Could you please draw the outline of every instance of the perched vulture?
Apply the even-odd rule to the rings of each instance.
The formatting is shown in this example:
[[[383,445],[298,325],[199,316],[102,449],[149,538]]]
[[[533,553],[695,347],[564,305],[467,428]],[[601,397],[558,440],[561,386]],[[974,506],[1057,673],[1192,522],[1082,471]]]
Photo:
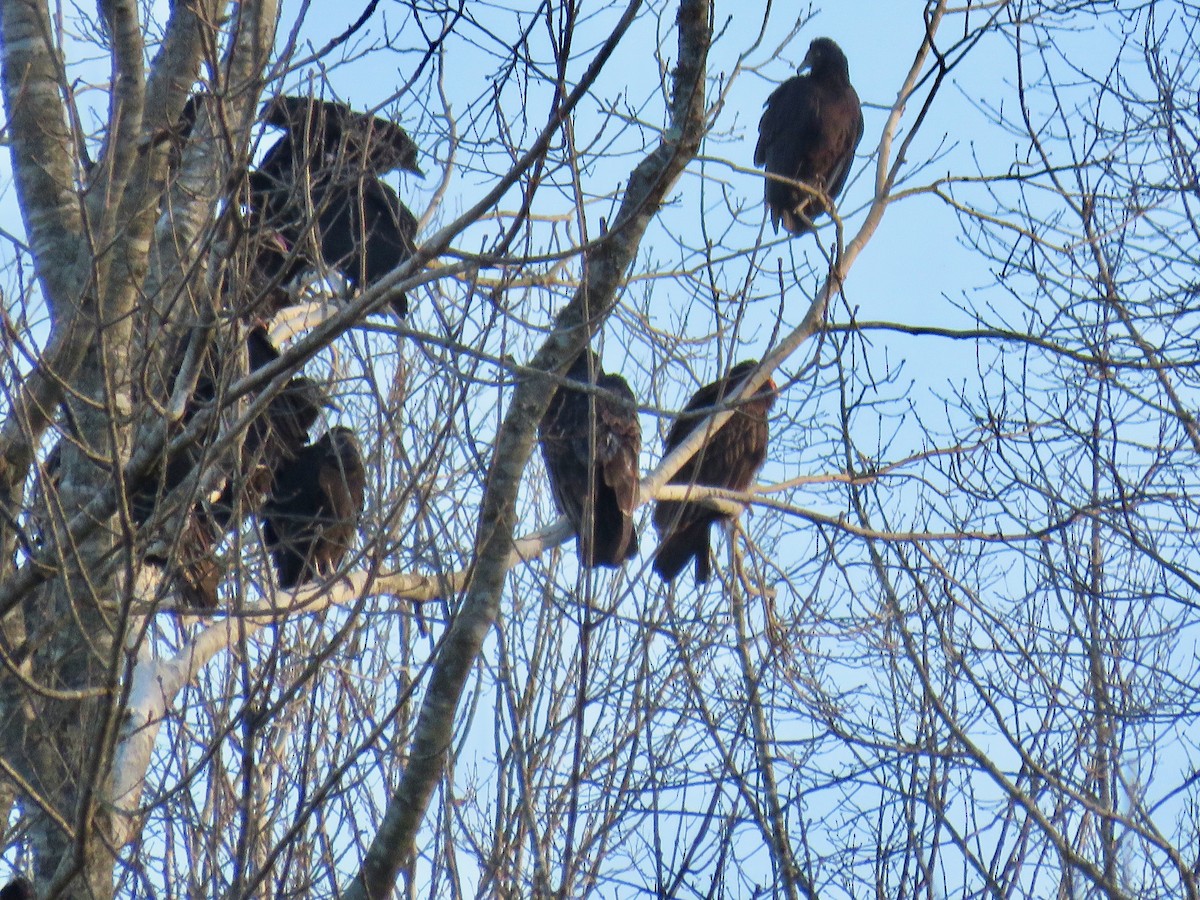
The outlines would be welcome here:
[[[401,127],[382,119],[354,113],[342,104],[291,97],[277,97],[264,107],[264,121],[287,130],[250,175],[250,203],[262,229],[275,232],[291,247],[302,246],[311,228],[324,263],[338,270],[354,289],[370,285],[414,255],[417,220],[392,189],[377,176],[398,167],[421,175],[416,162],[417,148]],[[393,300],[393,308],[400,317],[407,313],[407,298],[402,295]],[[293,262],[304,254],[292,254]]]
[[[214,608],[218,602],[217,589],[223,573],[214,553],[224,534],[241,519],[238,513],[259,509],[269,488],[273,471],[300,451],[308,444],[308,432],[317,419],[322,406],[330,405],[322,388],[310,379],[302,376],[291,379],[268,403],[265,410],[250,422],[237,467],[218,499],[209,504],[198,499],[182,523],[183,531],[170,558],[156,550],[147,554],[147,560],[164,566],[170,563],[183,605],[195,608]],[[131,513],[136,524],[143,525],[156,513],[160,500],[184,482],[194,469],[204,461],[206,449],[204,437],[167,459],[166,464],[147,474],[130,495]],[[227,354],[223,356],[212,349],[182,419],[186,426],[202,405],[216,401],[221,367],[230,361]],[[247,334],[246,345],[250,372],[279,359],[279,352],[271,343],[265,329],[257,326]],[[212,435],[218,426],[214,420]]]
[[[380,174],[399,168],[423,175],[417,163],[418,148],[403,128],[386,119],[353,112],[345,104],[311,98],[280,95],[266,102],[260,112],[265,123],[288,131],[301,146],[309,148],[310,158],[338,157],[346,165],[374,174]]]
[[[800,69],[811,68],[810,74],[793,76],[778,87],[769,97],[759,124],[759,137],[753,161],[766,169],[765,200],[776,233],[781,220],[788,233],[799,235],[812,230],[812,220],[827,210],[821,200],[810,192],[770,176],[777,176],[809,185],[832,200],[841,192],[847,178],[864,126],[859,99],[849,80],[846,56],[830,38],[813,39]]]
[[[336,408],[319,384],[303,375],[292,379],[270,400],[264,413],[251,421],[243,443],[238,478],[232,479],[214,505],[212,513],[215,522],[223,533],[234,520],[240,496],[242,511],[253,511],[259,508],[277,470],[304,450],[309,440],[309,431],[318,419],[322,407]]]
[[[176,582],[185,605],[194,608],[215,608],[218,602],[218,587],[223,573],[214,552],[224,534],[237,524],[245,513],[261,509],[275,473],[303,450],[308,440],[308,431],[318,418],[321,406],[330,405],[322,388],[308,377],[292,378],[269,403],[265,412],[251,422],[244,441],[238,471],[232,475],[218,499],[208,507],[197,503],[180,541],[176,563]]]
[[[777,389],[773,381],[769,380],[750,397],[740,402],[736,411],[676,473],[669,481],[673,484],[693,484],[742,491],[749,488],[766,459],[768,435],[768,413],[774,403]],[[706,582],[710,576],[710,525],[720,520],[734,518],[703,504],[679,501],[658,501],[653,518],[661,542],[654,563],[654,570],[667,582],[673,581],[691,559],[695,559],[695,577],[698,582]],[[698,390],[669,430],[665,444],[667,455],[683,442],[702,421],[736,392],[743,379],[758,366],[756,359],[736,365],[728,375]]]
[[[23,877],[19,877],[0,890],[0,900],[37,900],[32,883],[27,879]]]
[[[348,188],[345,201],[327,204],[319,210],[317,222],[322,254],[327,264],[338,270],[353,288],[371,285],[415,254],[415,237],[418,223],[416,217],[400,200],[396,193],[387,183],[371,178],[365,178]],[[407,297],[402,295],[392,303],[397,314],[403,316],[407,311]]]
[[[363,507],[366,473],[356,437],[348,428],[336,427],[315,443],[304,447],[291,462],[276,471],[272,493],[263,509],[265,543],[272,556],[281,589],[292,589],[304,582],[332,574],[352,547]]]
[[[199,92],[188,97],[179,118],[175,123],[155,136],[155,142],[164,141],[168,144],[168,180],[172,180],[178,172],[186,146],[194,129],[201,106],[209,103],[214,98],[206,92]]]
[[[589,393],[564,386],[558,388],[538,429],[539,440],[557,507],[569,519],[576,534],[580,561],[586,567],[603,566],[615,568],[638,554],[638,540],[632,517],[639,495],[639,459],[641,447],[641,429],[632,391],[623,377],[604,373],[598,356],[588,348],[567,371],[567,378],[584,385],[594,385],[606,394]]]

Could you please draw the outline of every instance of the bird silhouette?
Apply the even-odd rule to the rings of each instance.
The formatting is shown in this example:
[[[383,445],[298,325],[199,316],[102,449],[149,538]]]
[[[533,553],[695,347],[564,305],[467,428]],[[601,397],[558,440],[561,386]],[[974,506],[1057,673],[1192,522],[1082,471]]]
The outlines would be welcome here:
[[[785,81],[768,97],[759,125],[759,137],[753,161],[766,169],[765,198],[775,233],[781,222],[787,232],[797,236],[813,229],[812,220],[827,210],[824,203],[811,192],[773,176],[804,183],[832,200],[838,196],[844,187],[864,125],[859,99],[849,80],[847,59],[838,45],[829,38],[814,39],[799,70],[812,69],[808,75],[799,74]]]
[[[214,608],[218,602],[218,587],[224,570],[214,551],[224,535],[241,521],[244,513],[259,510],[270,487],[274,471],[304,448],[322,407],[331,405],[323,388],[311,379],[300,375],[287,382],[268,402],[264,411],[250,420],[238,459],[215,501],[197,496],[180,525],[182,532],[169,548],[152,542],[146,560],[170,568],[183,605],[192,608]],[[162,502],[199,467],[216,462],[209,448],[219,429],[215,417],[210,427],[197,440],[165,457],[130,488],[130,511],[134,524],[142,527],[161,511]],[[213,344],[208,352],[194,391],[184,409],[179,427],[187,427],[202,408],[218,401],[223,368],[235,362],[229,353]],[[255,327],[246,334],[246,351],[250,371],[255,371],[281,357],[263,327]]]
[[[11,882],[2,889],[0,889],[0,900],[37,900],[32,883],[27,879],[23,877],[19,877]]]
[[[357,439],[349,428],[335,427],[316,442],[301,449],[293,459],[276,471],[271,494],[263,508],[265,545],[272,555],[280,588],[293,589],[303,582],[329,576],[337,569],[353,545],[364,503],[366,473]]]
[[[308,257],[301,251],[292,253],[290,247],[304,247],[311,232],[324,263],[339,272],[354,290],[369,286],[414,255],[417,219],[390,187],[377,176],[398,167],[419,174],[416,145],[402,128],[384,119],[355,113],[343,104],[298,97],[277,97],[264,107],[264,122],[286,129],[249,177],[250,203],[257,229],[278,234],[289,248],[289,260],[297,265]],[[401,293],[391,301],[398,316],[407,315],[407,297]]]
[[[558,388],[538,428],[539,440],[556,505],[569,520],[577,537],[578,555],[584,566],[618,567],[639,553],[638,539],[632,516],[639,499],[639,459],[641,448],[641,429],[636,410],[636,398],[623,377],[604,373],[598,355],[586,348],[565,375],[572,381],[596,387],[605,393],[587,392],[563,385]]]
[[[768,436],[768,413],[775,401],[776,385],[769,380],[750,397],[739,401],[734,412],[677,471],[668,483],[701,485],[743,491],[749,488],[766,459]],[[658,501],[652,518],[661,541],[654,562],[654,570],[667,582],[673,581],[688,563],[694,559],[696,581],[703,583],[710,578],[711,524],[723,520],[731,521],[736,517],[698,502],[678,501]],[[725,377],[699,389],[671,426],[665,442],[665,455],[677,447],[714,411],[714,407],[732,398],[742,382],[759,364],[755,359],[738,363]]]

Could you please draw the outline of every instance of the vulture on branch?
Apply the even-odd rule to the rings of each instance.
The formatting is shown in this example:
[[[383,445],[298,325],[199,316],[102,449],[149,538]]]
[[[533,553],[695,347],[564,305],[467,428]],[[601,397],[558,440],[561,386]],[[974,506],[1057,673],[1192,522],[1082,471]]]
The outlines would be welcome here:
[[[829,38],[817,38],[811,43],[800,69],[811,68],[811,74],[792,77],[779,86],[769,97],[759,124],[759,137],[753,161],[766,169],[765,199],[776,234],[781,220],[787,232],[797,235],[813,230],[812,219],[828,210],[820,198],[812,192],[772,176],[804,183],[831,201],[843,190],[864,126],[859,99],[849,80],[847,59],[838,45]]]
[[[290,379],[269,402],[265,411],[250,422],[242,448],[238,479],[232,480],[214,506],[213,519],[224,532],[236,518],[237,498],[241,497],[241,510],[257,511],[270,487],[275,472],[303,451],[309,440],[309,431],[319,418],[321,408],[338,408],[329,399],[323,387],[308,377],[300,376]]]
[[[776,385],[769,379],[753,395],[738,402],[733,414],[670,479],[671,484],[709,486],[738,491],[748,490],[765,461],[768,437],[768,413],[776,398]],[[671,582],[694,557],[696,581],[703,583],[710,578],[710,527],[714,522],[736,518],[699,502],[658,501],[653,518],[660,542],[653,568],[665,581]],[[759,364],[755,359],[736,365],[727,376],[699,389],[670,428],[665,443],[666,455],[683,443],[700,424],[736,393],[741,383]]]
[[[403,128],[386,119],[353,112],[345,104],[311,98],[280,95],[266,102],[261,110],[264,123],[286,130],[302,148],[307,148],[309,159],[339,158],[344,165],[375,174],[381,174],[398,168],[424,175],[417,163],[418,148]]]
[[[187,533],[181,542],[178,583],[184,603],[193,608],[215,608],[218,600],[217,592],[222,573],[213,552],[224,534],[241,521],[242,514],[261,509],[276,472],[303,450],[308,440],[308,431],[318,418],[321,406],[332,406],[321,387],[309,378],[301,376],[292,379],[270,400],[265,411],[251,421],[243,445],[238,470],[229,480],[219,498],[208,508],[198,504],[189,520]]]
[[[265,545],[270,552],[277,572],[279,587],[290,590],[307,581],[328,576],[336,570],[353,545],[364,502],[366,474],[357,439],[349,428],[335,427],[315,443],[303,448],[290,462],[276,471],[272,493],[263,508]]]
[[[321,252],[327,264],[338,270],[353,288],[371,285],[411,257],[415,251],[417,219],[388,184],[372,178],[364,178],[351,187],[346,201],[328,204],[319,211],[317,225],[321,238]],[[403,295],[392,302],[397,314],[403,316],[407,311],[407,298]]]
[[[637,416],[635,396],[623,377],[604,373],[598,355],[587,348],[566,373],[567,378],[584,385],[594,386],[605,393],[591,393],[561,385],[555,393],[537,432],[557,507],[569,519],[576,535],[580,561],[585,567],[603,566],[615,568],[637,555],[639,548],[632,516],[639,499],[639,459],[641,447],[641,427]]]
[[[250,204],[264,229],[277,232],[290,247],[304,245],[304,239],[311,229],[325,264],[338,270],[353,288],[368,287],[414,254],[417,220],[392,189],[377,176],[398,167],[422,175],[416,161],[417,147],[402,128],[384,119],[355,113],[342,104],[297,97],[277,97],[264,107],[264,122],[287,130],[250,175]],[[393,308],[400,317],[407,313],[407,298],[402,294],[393,300]]]
[[[321,407],[330,405],[321,386],[303,376],[290,379],[268,403],[265,410],[250,422],[237,466],[219,497],[211,505],[198,498],[182,523],[183,530],[169,559],[158,548],[147,554],[147,560],[164,566],[171,562],[183,605],[195,608],[214,608],[218,602],[217,590],[223,572],[213,552],[225,533],[240,521],[240,513],[259,509],[269,488],[273,471],[303,449],[308,441],[308,431],[318,418]],[[143,477],[131,493],[130,504],[133,521],[142,526],[157,512],[162,499],[182,484],[199,465],[209,462],[204,434],[194,443],[178,452]],[[181,419],[185,427],[203,406],[217,401],[223,367],[234,359],[211,346],[202,372]],[[280,353],[271,343],[265,329],[257,326],[247,334],[246,345],[249,371],[255,371],[279,359]],[[215,436],[218,424],[215,419],[208,434]]]

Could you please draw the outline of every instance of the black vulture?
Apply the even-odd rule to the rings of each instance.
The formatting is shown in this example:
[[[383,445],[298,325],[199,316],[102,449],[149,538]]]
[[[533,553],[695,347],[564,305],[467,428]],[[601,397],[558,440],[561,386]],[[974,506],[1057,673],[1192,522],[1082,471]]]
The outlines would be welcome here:
[[[344,165],[375,174],[381,174],[398,168],[424,175],[417,163],[418,148],[404,129],[389,120],[353,112],[346,104],[312,98],[280,95],[264,103],[261,113],[264,123],[286,130],[308,150],[307,159],[339,157]]]
[[[418,224],[417,219],[388,184],[373,178],[363,178],[348,189],[340,201],[326,204],[319,210],[317,222],[322,255],[328,265],[338,270],[353,288],[371,285],[415,254],[415,237]],[[403,294],[392,302],[398,315],[403,316],[407,313],[407,298]]]
[[[309,430],[318,417],[321,406],[330,405],[322,388],[308,377],[292,378],[269,403],[264,413],[251,421],[242,449],[238,472],[231,477],[219,497],[209,508],[199,503],[193,510],[179,543],[176,580],[184,605],[194,608],[216,608],[222,571],[213,551],[222,538],[241,518],[239,514],[261,508],[276,471],[290,462],[307,444]]]
[[[218,498],[209,505],[198,499],[186,517],[171,559],[157,549],[147,554],[147,560],[164,566],[171,563],[183,606],[194,608],[214,608],[218,602],[217,590],[223,572],[213,552],[225,533],[240,520],[236,513],[259,508],[270,486],[273,470],[304,448],[322,406],[330,405],[322,388],[308,377],[292,378],[268,403],[264,412],[250,421],[237,468]],[[206,435],[168,458],[165,464],[147,473],[131,492],[130,508],[135,525],[144,525],[155,513],[162,498],[181,485],[205,459]],[[203,371],[182,417],[185,426],[204,404],[216,401],[221,367],[230,361],[228,355],[211,346]],[[255,327],[245,336],[250,371],[254,371],[280,358],[263,327]],[[215,419],[210,433],[215,434],[217,426]]]
[[[813,39],[800,69],[811,68],[811,74],[794,76],[780,85],[769,97],[759,124],[759,137],[753,161],[766,169],[765,200],[776,233],[781,220],[788,233],[799,235],[812,230],[812,219],[827,211],[823,203],[810,192],[770,176],[776,176],[808,184],[831,200],[837,197],[845,184],[864,126],[859,99],[849,80],[847,59],[838,45],[829,38]]]
[[[752,396],[741,401],[734,413],[670,479],[671,484],[693,484],[745,492],[766,460],[768,434],[768,413],[774,403],[777,388],[769,378]],[[710,526],[715,522],[735,518],[703,504],[679,501],[658,501],[653,518],[661,542],[654,563],[654,570],[667,582],[673,581],[691,559],[695,558],[695,577],[698,582],[706,582],[710,576]],[[736,392],[740,384],[758,365],[756,359],[739,363],[726,376],[698,390],[669,430],[665,443],[666,454],[682,443],[712,412],[714,407]]]
[[[23,877],[19,877],[11,882],[2,889],[0,889],[0,900],[35,900],[36,896],[32,883],[27,879]]]
[[[397,167],[421,174],[416,162],[417,148],[402,128],[389,121],[355,113],[342,104],[291,97],[277,97],[264,108],[264,120],[287,131],[271,148],[249,179],[251,207],[255,210],[261,228],[279,233],[290,246],[302,246],[311,226],[324,263],[338,270],[354,289],[371,285],[414,254],[417,220],[391,187],[376,176]],[[407,313],[407,298],[402,295],[393,300],[393,308],[400,317]]]
[[[636,410],[636,397],[623,377],[604,373],[598,355],[587,348],[568,370],[567,378],[585,385],[593,384],[607,394],[594,394],[560,385],[539,425],[538,436],[557,507],[570,521],[577,537],[579,558],[584,566],[618,567],[639,553],[638,540],[632,517],[639,498],[639,459],[641,447],[641,429]]]
[[[213,507],[212,513],[215,523],[223,533],[234,520],[239,503],[242,510],[249,511],[258,509],[271,484],[275,471],[303,451],[309,440],[309,431],[318,419],[322,407],[337,408],[328,398],[323,387],[308,377],[299,376],[292,379],[270,400],[264,413],[250,422],[242,448],[238,477],[231,480]]]
[[[265,544],[274,562],[280,588],[291,590],[304,582],[329,575],[335,571],[353,545],[364,502],[366,472],[356,437],[347,427],[335,427],[315,443],[305,447],[288,463],[277,470],[271,494],[263,508]]]

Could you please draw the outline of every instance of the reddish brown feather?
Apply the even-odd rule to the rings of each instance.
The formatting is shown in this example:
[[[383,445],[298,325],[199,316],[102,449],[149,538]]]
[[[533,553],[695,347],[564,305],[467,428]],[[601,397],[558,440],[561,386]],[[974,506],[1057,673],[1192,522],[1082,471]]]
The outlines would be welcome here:
[[[768,413],[775,400],[776,386],[769,379],[758,391],[740,405],[737,410],[670,479],[670,484],[693,484],[743,491],[750,487],[766,459],[768,436]],[[702,504],[683,501],[659,501],[654,512],[654,523],[661,539],[654,563],[655,571],[669,583],[694,558],[696,581],[706,582],[710,574],[710,526],[715,522],[734,518]],[[713,412],[713,408],[736,392],[740,384],[759,364],[751,359],[735,366],[727,376],[703,387],[695,394],[669,430],[665,445],[667,455],[682,442]]]
[[[804,65],[812,65],[811,74],[794,76],[781,84],[768,98],[760,123],[754,161],[772,175],[808,184],[832,200],[842,191],[864,128],[860,101],[849,80],[847,59],[835,42],[827,38],[818,38],[811,43]],[[776,232],[781,221],[788,233],[799,234],[812,230],[812,220],[826,211],[820,200],[809,191],[768,176],[765,185],[765,200]]]
[[[539,426],[539,440],[557,507],[570,521],[577,537],[579,558],[584,566],[618,567],[638,553],[638,540],[632,517],[639,499],[639,459],[641,447],[641,431],[632,390],[621,376],[603,373],[598,356],[588,349],[566,374],[572,381],[595,384],[603,393],[591,393],[560,386]]]

